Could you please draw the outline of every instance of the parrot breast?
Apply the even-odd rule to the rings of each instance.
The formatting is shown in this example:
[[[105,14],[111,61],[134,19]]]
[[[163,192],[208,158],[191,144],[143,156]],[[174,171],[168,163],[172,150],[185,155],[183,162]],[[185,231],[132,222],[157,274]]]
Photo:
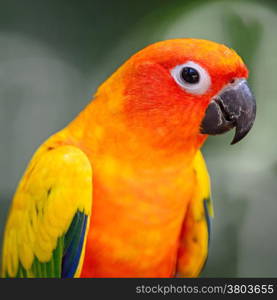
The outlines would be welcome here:
[[[165,170],[164,172],[144,171],[134,173],[133,169],[113,161],[97,163],[94,173],[94,180],[93,209],[88,237],[82,277],[169,277],[174,273],[177,253],[178,241],[183,220],[185,215],[187,204],[192,196],[193,186],[193,174],[189,171],[179,170]],[[190,178],[188,181],[183,178]]]

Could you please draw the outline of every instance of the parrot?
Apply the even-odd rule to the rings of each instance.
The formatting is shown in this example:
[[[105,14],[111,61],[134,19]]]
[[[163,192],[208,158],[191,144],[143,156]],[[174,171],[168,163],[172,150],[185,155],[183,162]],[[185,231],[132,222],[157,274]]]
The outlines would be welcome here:
[[[231,48],[213,41],[193,38],[179,38],[159,41],[147,46],[130,57],[105,81],[98,87],[89,104],[65,127],[49,137],[37,150],[28,165],[14,194],[4,230],[1,277],[59,278],[106,277],[199,277],[208,257],[213,213],[210,178],[201,149],[208,136],[222,134],[234,128],[235,132],[231,145],[239,142],[251,130],[256,114],[256,100],[247,82],[248,70],[241,57]]]

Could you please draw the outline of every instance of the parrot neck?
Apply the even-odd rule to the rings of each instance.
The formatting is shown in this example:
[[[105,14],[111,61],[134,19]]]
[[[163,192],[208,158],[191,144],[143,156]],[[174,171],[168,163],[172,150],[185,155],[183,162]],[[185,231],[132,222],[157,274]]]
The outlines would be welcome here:
[[[87,106],[71,124],[69,124],[68,129],[76,144],[90,157],[96,157],[108,155],[120,161],[133,164],[136,160],[142,168],[154,169],[156,165],[158,169],[165,168],[169,166],[179,166],[190,165],[194,158],[198,150],[204,142],[207,136],[205,135],[190,135],[184,136],[182,132],[159,129],[150,132],[141,128],[128,128],[122,120],[121,116],[116,114],[111,116],[107,114],[107,110],[96,101],[94,101]]]

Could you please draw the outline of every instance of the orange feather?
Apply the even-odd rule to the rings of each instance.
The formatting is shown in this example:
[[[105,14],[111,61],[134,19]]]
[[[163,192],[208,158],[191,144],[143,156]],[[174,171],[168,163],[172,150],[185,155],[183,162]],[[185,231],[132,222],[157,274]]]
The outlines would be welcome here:
[[[247,70],[239,56],[227,47],[209,41],[189,39],[178,39],[157,43],[144,49],[132,57],[107,80],[98,90],[94,100],[65,131],[71,143],[77,145],[88,155],[94,170],[93,189],[94,189],[92,215],[85,256],[82,276],[110,277],[149,276],[171,276],[175,270],[179,234],[188,204],[194,193],[194,180],[192,162],[197,151],[207,136],[199,134],[199,126],[211,98],[227,83],[235,77],[247,77]],[[197,62],[207,69],[211,77],[212,85],[208,92],[201,96],[191,95],[180,89],[173,80],[169,72],[174,66],[189,60]]]
[[[99,88],[92,102],[85,109],[71,124],[55,137],[56,141],[76,145],[87,154],[93,169],[93,207],[82,273],[83,277],[167,277],[175,274],[179,237],[188,205],[195,193],[195,178],[192,164],[196,154],[206,138],[199,130],[201,121],[212,97],[221,90],[223,86],[236,77],[247,77],[247,70],[239,56],[227,47],[209,41],[190,39],[177,39],[157,43],[146,48],[134,55],[105,82]],[[179,88],[170,75],[170,70],[176,65],[187,61],[194,61],[200,64],[209,72],[212,83],[210,89],[203,95],[192,95]]]

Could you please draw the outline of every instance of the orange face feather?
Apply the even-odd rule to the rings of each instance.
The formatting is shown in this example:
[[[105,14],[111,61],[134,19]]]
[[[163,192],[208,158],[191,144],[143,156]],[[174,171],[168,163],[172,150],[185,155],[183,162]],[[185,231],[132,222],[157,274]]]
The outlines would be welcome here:
[[[236,78],[247,77],[247,70],[241,59],[235,52],[224,46],[209,41],[197,40],[187,40],[183,39],[157,43],[143,50],[131,58],[124,66],[122,71],[123,81],[125,87],[123,101],[124,112],[129,126],[134,129],[143,127],[150,135],[151,141],[159,143],[159,139],[161,138],[162,147],[169,142],[174,143],[188,144],[186,139],[205,138],[198,135],[200,124],[206,109],[213,96],[219,92],[225,85]],[[183,64],[189,61],[194,61],[207,70],[211,79],[211,84],[208,90],[202,95],[197,95],[189,93],[178,85],[171,76],[171,70],[177,65]]]
[[[244,78],[248,77],[248,72],[240,57],[232,50],[225,46],[210,41],[193,39],[177,39],[160,42],[147,47],[133,56],[124,64],[98,89],[95,99],[87,109],[96,112],[88,114],[90,124],[98,123],[108,136],[110,131],[113,135],[107,138],[109,144],[117,131],[120,136],[123,130],[127,140],[120,143],[131,142],[134,147],[130,144],[131,149],[137,151],[140,147],[136,147],[141,144],[151,149],[160,148],[176,154],[186,151],[188,147],[199,148],[207,136],[199,133],[200,125],[208,105],[212,99],[223,87],[236,78]],[[204,94],[198,95],[192,94],[181,88],[174,80],[170,71],[177,65],[183,64],[188,61],[194,61],[207,70],[211,80],[210,86]],[[125,152],[119,146],[118,153]]]

